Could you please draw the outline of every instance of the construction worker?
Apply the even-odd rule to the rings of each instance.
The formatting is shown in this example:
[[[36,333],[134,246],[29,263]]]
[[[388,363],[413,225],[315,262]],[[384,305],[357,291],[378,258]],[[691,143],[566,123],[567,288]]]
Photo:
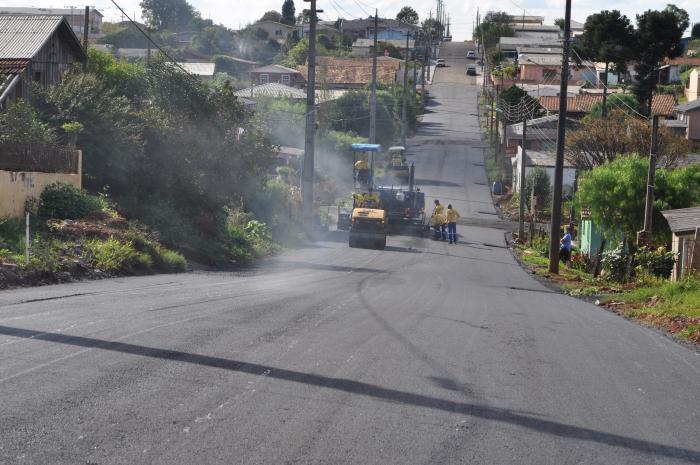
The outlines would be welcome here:
[[[380,200],[378,194],[373,192],[371,188],[370,188],[368,193],[364,194],[363,198],[362,207],[367,208],[375,209],[379,207],[379,202]]]
[[[446,215],[447,229],[449,241],[450,244],[457,243],[456,225],[456,221],[460,218],[460,214],[453,208],[451,204],[448,204]]]
[[[444,213],[444,206],[440,204],[439,200],[436,199],[434,202],[435,206],[432,216],[432,221],[435,232],[434,233],[434,238],[437,240],[446,240],[447,236],[445,227],[445,223],[446,219]]]
[[[355,162],[354,167],[355,180],[359,183],[363,185],[369,184],[370,178],[370,169],[367,159],[364,157],[362,157]]]

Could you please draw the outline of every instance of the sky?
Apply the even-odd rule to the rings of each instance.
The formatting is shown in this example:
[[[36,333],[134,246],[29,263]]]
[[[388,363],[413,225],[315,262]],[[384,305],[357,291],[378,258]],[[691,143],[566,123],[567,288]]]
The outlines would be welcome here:
[[[482,14],[490,10],[503,11],[516,15],[526,14],[544,16],[547,24],[552,24],[555,19],[564,16],[565,0],[445,0],[446,10],[451,16],[451,32],[454,40],[462,40],[470,38],[473,25],[478,7]],[[431,9],[435,12],[436,0],[317,0],[317,7],[325,11],[319,16],[323,20],[334,20],[339,17],[350,18],[368,17],[377,8],[381,17],[394,17],[401,7],[408,4],[416,10],[422,19],[426,18]],[[282,0],[187,0],[206,18],[211,18],[214,22],[236,29],[256,20],[269,10],[281,10]],[[650,9],[663,9],[669,1],[635,0],[572,0],[572,19],[583,23],[587,16],[605,9],[617,9],[634,21],[635,15]],[[85,5],[66,0],[62,3],[55,0],[2,0],[3,6],[46,7],[83,7]],[[90,0],[90,5],[99,9],[105,16],[105,20],[118,20],[122,17],[118,9],[108,0]],[[700,22],[700,0],[676,0],[675,4],[689,12],[691,23]],[[139,0],[115,0],[130,16],[140,18]],[[295,0],[297,13],[309,4],[299,0]]]

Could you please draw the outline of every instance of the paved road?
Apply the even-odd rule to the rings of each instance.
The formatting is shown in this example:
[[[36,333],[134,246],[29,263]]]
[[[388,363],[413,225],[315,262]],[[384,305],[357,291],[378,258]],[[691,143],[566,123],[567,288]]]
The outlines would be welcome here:
[[[462,44],[454,44],[442,50],[451,67],[440,69],[431,91],[435,101],[411,150],[425,190],[458,208],[469,224],[461,227],[462,243],[453,245],[406,237],[391,237],[387,251],[349,250],[344,242],[328,241],[286,253],[261,270],[237,273],[196,273],[115,280],[0,292],[0,464],[516,464],[700,464],[700,356],[665,337],[588,304],[548,291],[517,266],[506,248],[489,200],[476,127],[474,78],[465,78]]]

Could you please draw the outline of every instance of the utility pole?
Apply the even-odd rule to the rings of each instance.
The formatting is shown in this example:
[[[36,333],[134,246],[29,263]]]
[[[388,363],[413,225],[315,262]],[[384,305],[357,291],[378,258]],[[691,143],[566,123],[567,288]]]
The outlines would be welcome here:
[[[417,33],[414,38],[414,42],[413,63],[413,98],[414,102],[415,102],[417,95],[417,74],[416,57],[415,50],[417,43]]]
[[[407,30],[406,35],[405,59],[404,64],[403,89],[402,116],[402,123],[401,142],[402,146],[406,147],[407,127],[407,116],[408,94],[408,75],[409,53],[409,33]]]
[[[637,233],[637,242],[639,246],[647,245],[651,235],[652,229],[652,220],[655,184],[655,174],[657,158],[658,132],[658,115],[652,115],[651,142],[648,172],[646,196],[645,208],[644,225],[643,230]]]
[[[431,79],[430,71],[431,72],[432,46],[432,11],[430,11],[429,22],[428,37],[428,41],[427,45],[428,49],[427,56],[427,80]]]
[[[86,56],[86,58],[83,64],[83,69],[86,73],[88,62],[87,56],[88,48],[88,43],[89,21],[90,7],[86,5],[85,10],[84,26],[83,35],[83,45]]]
[[[313,231],[313,204],[314,196],[313,192],[314,174],[314,157],[316,121],[315,114],[316,109],[315,105],[316,37],[317,14],[323,10],[316,10],[316,0],[303,0],[310,3],[309,21],[310,21],[309,37],[307,89],[306,110],[305,145],[302,174],[302,221],[310,238]]]
[[[571,0],[566,0],[565,22],[560,91],[556,156],[550,235],[549,260],[549,273],[559,274],[559,241],[561,220],[563,179],[563,171],[566,128],[567,95],[569,71],[569,58],[571,35]]]
[[[520,241],[524,241],[525,233],[525,219],[524,221],[525,211],[526,181],[525,183],[526,174],[527,156],[526,152],[527,130],[527,115],[523,113],[523,126],[521,155],[520,166],[519,193],[520,197],[519,204],[519,235],[518,237]]]
[[[378,10],[375,10],[373,42],[372,73],[370,104],[370,118],[369,141],[370,144],[376,144],[376,117],[377,105],[376,101],[377,73],[377,45],[378,23]]]

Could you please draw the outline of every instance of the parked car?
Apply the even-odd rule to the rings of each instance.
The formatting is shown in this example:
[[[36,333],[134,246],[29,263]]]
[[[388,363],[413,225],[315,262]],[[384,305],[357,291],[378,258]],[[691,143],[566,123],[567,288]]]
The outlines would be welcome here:
[[[446,64],[444,59],[437,59],[436,63],[436,67],[446,67]]]
[[[476,76],[477,74],[476,66],[472,65],[468,65],[466,70],[466,74],[472,76]]]
[[[467,52],[467,59],[475,59],[476,57],[475,51],[471,50]]]

